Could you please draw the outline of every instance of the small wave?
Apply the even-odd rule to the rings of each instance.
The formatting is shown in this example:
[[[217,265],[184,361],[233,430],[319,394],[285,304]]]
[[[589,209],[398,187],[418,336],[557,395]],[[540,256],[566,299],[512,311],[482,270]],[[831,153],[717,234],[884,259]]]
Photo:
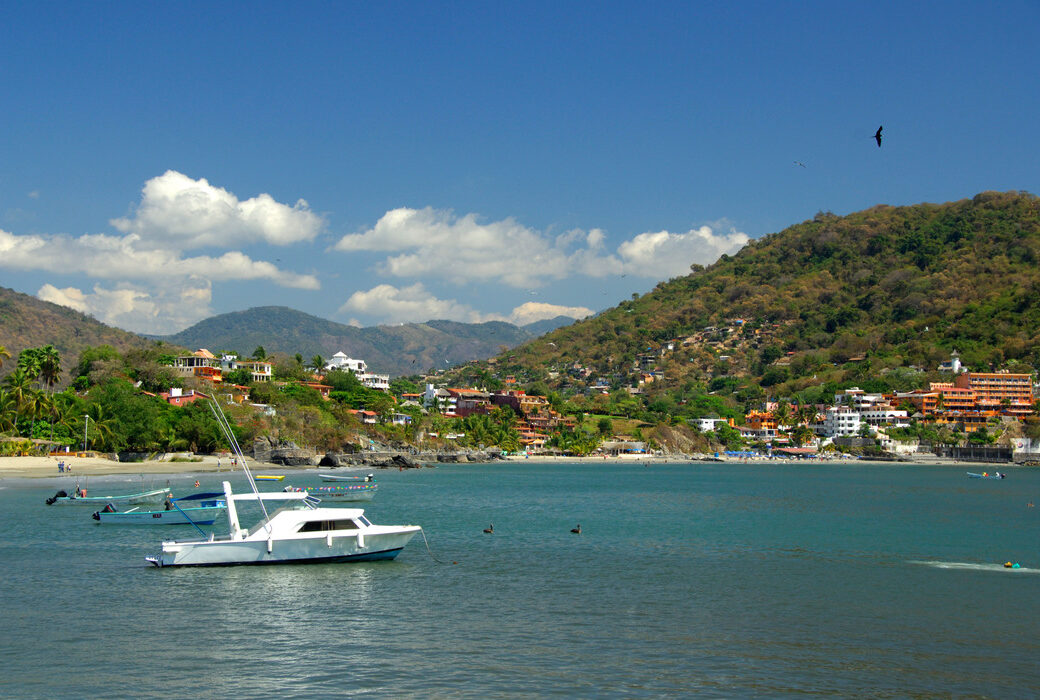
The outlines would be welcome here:
[[[1003,563],[997,564],[958,562],[932,561],[910,561],[907,563],[941,569],[956,570],[987,571],[994,571],[1020,573],[1031,573],[1035,574],[1040,573],[1040,569],[1021,566],[1017,568],[1005,567]]]

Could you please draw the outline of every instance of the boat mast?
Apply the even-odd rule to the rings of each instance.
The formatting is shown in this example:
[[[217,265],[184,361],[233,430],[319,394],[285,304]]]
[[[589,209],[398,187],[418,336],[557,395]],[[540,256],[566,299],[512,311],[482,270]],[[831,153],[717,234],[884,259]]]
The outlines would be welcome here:
[[[204,395],[209,400],[211,411],[219,424],[232,451],[237,461],[241,466],[264,515],[263,522],[265,528],[271,533],[271,527],[269,523],[270,516],[258,489],[254,478],[248,467],[246,460],[229,422],[215,398],[211,396]],[[232,523],[232,532],[240,530],[237,520],[237,512],[233,506],[230,497],[228,503],[228,511],[229,519]],[[224,482],[226,493],[228,493],[230,486],[229,482]]]

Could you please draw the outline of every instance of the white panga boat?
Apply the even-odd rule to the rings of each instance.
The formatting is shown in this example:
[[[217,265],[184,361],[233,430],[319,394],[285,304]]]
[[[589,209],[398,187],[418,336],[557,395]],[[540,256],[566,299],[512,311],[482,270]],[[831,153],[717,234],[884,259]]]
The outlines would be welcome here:
[[[114,505],[149,505],[162,503],[171,490],[166,488],[131,494],[95,496],[86,496],[86,489],[81,489],[77,487],[71,496],[64,491],[59,491],[52,497],[45,500],[48,505],[65,505],[104,506],[110,503]]]
[[[101,523],[128,525],[212,525],[215,521],[227,508],[223,493],[201,493],[170,500],[170,507],[162,510],[141,509],[136,507],[126,511],[118,511],[107,508],[95,512],[91,517]]]
[[[229,423],[218,404],[211,400],[210,407],[252,488],[252,493],[234,495],[229,481],[222,482],[229,528],[228,534],[218,538],[214,533],[205,539],[190,541],[163,541],[159,554],[145,559],[157,567],[176,566],[209,566],[253,564],[318,563],[394,559],[422,527],[414,525],[374,525],[365,517],[362,509],[317,507],[321,500],[303,491],[259,492]],[[241,527],[237,506],[238,502],[255,502],[262,512],[259,522],[248,529]],[[266,502],[283,501],[284,506],[268,514]]]
[[[192,541],[163,541],[160,554],[145,559],[157,567],[290,563],[319,563],[394,559],[421,527],[413,525],[376,526],[364,517],[362,509],[317,507],[315,498],[305,492],[257,492],[234,495],[229,482],[223,482],[229,525],[228,536]],[[265,516],[248,531],[240,526],[236,503],[254,500],[264,508]],[[283,501],[287,504],[267,516],[264,504],[269,501]]]
[[[357,482],[361,481],[366,482],[372,482],[374,479],[373,475],[369,474],[365,476],[349,475],[339,475],[319,473],[318,476],[325,482]]]
[[[355,484],[331,486],[309,487],[302,488],[298,487],[286,487],[286,491],[303,491],[323,501],[330,500],[345,502],[371,501],[378,487],[377,483],[355,483]]]

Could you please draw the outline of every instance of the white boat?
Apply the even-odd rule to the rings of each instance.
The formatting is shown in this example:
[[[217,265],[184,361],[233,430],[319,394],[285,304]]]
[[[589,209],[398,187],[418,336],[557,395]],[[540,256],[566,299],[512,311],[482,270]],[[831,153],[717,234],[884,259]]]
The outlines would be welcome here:
[[[325,474],[319,473],[318,476],[325,482],[358,482],[356,481],[370,482],[374,480],[373,475],[369,474],[365,476],[357,476],[341,475]]]
[[[308,487],[303,488],[287,486],[285,490],[303,491],[323,501],[332,500],[344,502],[352,502],[371,501],[378,487],[377,483],[354,483],[356,484],[330,486]]]
[[[70,496],[64,491],[59,491],[52,497],[45,500],[48,505],[63,505],[104,506],[110,503],[114,505],[150,505],[163,503],[170,491],[168,488],[159,489],[132,494],[95,496],[86,496],[86,490],[77,488]]]
[[[190,541],[163,541],[159,554],[145,559],[157,567],[176,566],[214,566],[247,564],[316,563],[394,559],[422,527],[413,525],[374,526],[365,516],[363,509],[331,508],[318,507],[320,500],[303,491],[259,492],[229,423],[218,404],[211,400],[210,407],[252,488],[252,494],[233,494],[229,481],[222,482],[229,528],[228,534],[218,538],[214,533],[205,539]],[[237,506],[238,502],[254,502],[263,514],[258,522],[249,529],[241,527]],[[266,503],[274,501],[286,504],[272,513],[268,513]]]
[[[143,510],[137,507],[124,511],[117,511],[109,505],[93,514],[92,518],[102,523],[126,525],[212,525],[215,521],[227,508],[223,493],[201,493],[170,500],[170,507],[162,510]]]
[[[163,541],[160,554],[145,559],[157,567],[176,566],[207,566],[251,564],[298,563],[320,563],[393,559],[422,527],[412,525],[376,526],[364,517],[362,509],[316,507],[316,500],[306,492],[256,492],[245,494],[233,494],[229,481],[223,483],[229,525],[228,536],[191,541]],[[250,529],[241,528],[236,503],[253,500],[264,508],[265,516]],[[267,516],[264,504],[268,501],[283,501],[287,504]]]

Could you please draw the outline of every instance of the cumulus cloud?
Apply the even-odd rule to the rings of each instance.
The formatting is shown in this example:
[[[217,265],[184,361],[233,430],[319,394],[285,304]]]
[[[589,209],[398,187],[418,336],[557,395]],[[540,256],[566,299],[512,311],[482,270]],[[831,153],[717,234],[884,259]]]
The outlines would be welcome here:
[[[688,274],[691,263],[708,264],[713,263],[723,254],[735,253],[750,240],[746,234],[732,230],[727,234],[716,234],[708,225],[679,234],[663,231],[652,233],[642,233],[618,246],[618,253],[623,261],[625,272],[644,277],[667,278]]]
[[[607,274],[610,269],[617,270],[620,264],[616,258],[600,255],[601,233],[570,232],[556,237],[545,236],[510,219],[482,224],[474,213],[458,217],[451,212],[426,208],[422,209],[399,208],[388,212],[367,232],[345,235],[333,248],[339,252],[370,251],[394,253],[381,264],[381,272],[399,277],[427,276],[431,274],[453,276],[470,280],[498,280],[515,287],[534,286],[548,279],[563,279],[577,271],[586,274]]]
[[[97,278],[151,280],[167,277],[181,278],[199,276],[229,280],[250,280],[265,279],[286,287],[317,290],[320,286],[316,277],[284,271],[269,262],[255,261],[238,251],[230,251],[218,257],[207,256],[181,257],[177,252],[153,248],[140,249],[137,235],[119,236],[92,234],[75,237],[62,235],[50,236],[18,236],[0,229],[0,267],[41,270],[58,273],[78,273]]]
[[[353,293],[339,309],[339,313],[358,313],[381,319],[388,323],[422,322],[433,319],[444,319],[471,322],[480,322],[488,319],[471,307],[453,300],[439,299],[432,294],[419,282],[407,287],[399,288],[386,284],[379,285],[367,291],[360,291]]]
[[[359,313],[390,323],[424,322],[433,319],[443,319],[471,323],[480,323],[490,321],[506,321],[519,326],[562,315],[580,319],[594,313],[592,309],[584,307],[573,307],[534,302],[529,302],[515,308],[507,315],[496,313],[482,313],[470,306],[453,299],[447,300],[437,298],[419,282],[408,287],[400,288],[387,284],[381,284],[367,291],[356,291],[339,309],[339,313]]]
[[[519,326],[526,325],[537,321],[555,318],[560,315],[578,319],[582,319],[595,313],[591,308],[576,306],[575,307],[533,302],[528,302],[513,309],[507,319],[512,323]]]
[[[192,278],[184,280],[166,280],[158,287],[147,288],[125,284],[110,289],[96,284],[91,292],[85,292],[75,287],[58,288],[50,284],[45,284],[37,291],[37,297],[43,300],[69,307],[90,315],[107,324],[144,333],[167,334],[191,325],[213,314],[211,285],[204,279]]]
[[[112,219],[110,223],[120,232],[137,235],[142,246],[149,245],[187,249],[211,246],[226,247],[240,247],[244,244],[260,241],[276,245],[284,245],[313,240],[324,227],[324,219],[310,210],[306,201],[300,198],[293,207],[280,203],[265,193],[243,201],[223,188],[213,186],[204,177],[196,180],[176,171],[170,170],[162,175],[151,179],[143,187],[141,200],[131,217]]]
[[[600,277],[625,273],[659,279],[687,272],[691,263],[711,263],[722,254],[735,252],[749,240],[746,235],[733,230],[725,234],[717,234],[708,225],[683,233],[660,232],[640,234],[620,245],[614,253],[606,249],[606,234],[600,229],[570,231],[554,236],[528,228],[510,218],[495,222],[481,222],[474,213],[459,217],[452,212],[427,208],[421,209],[401,208],[389,211],[368,231],[344,236],[333,248],[342,252],[365,251],[389,254],[380,265],[380,272],[397,277],[420,277],[434,275],[462,280],[497,280],[515,287],[536,286],[550,279],[561,279],[577,275]]]

